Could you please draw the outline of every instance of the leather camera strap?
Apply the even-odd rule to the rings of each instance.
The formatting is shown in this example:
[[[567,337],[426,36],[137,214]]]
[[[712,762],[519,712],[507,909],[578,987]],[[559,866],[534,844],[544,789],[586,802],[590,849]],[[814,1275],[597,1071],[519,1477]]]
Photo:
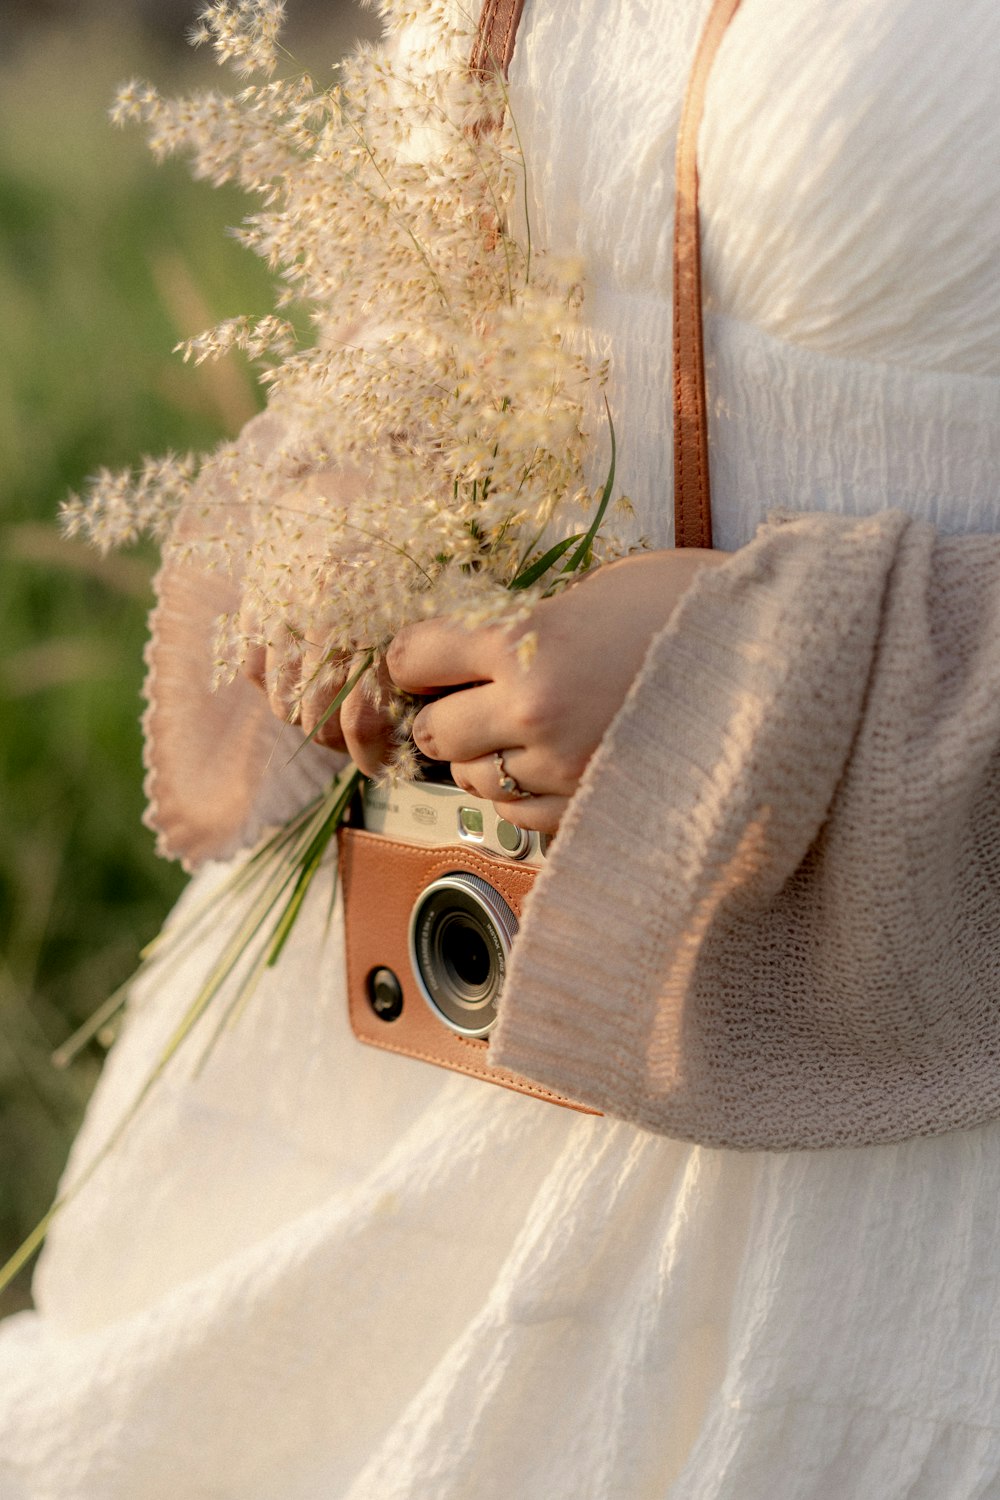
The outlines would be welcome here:
[[[709,74],[720,42],[741,0],[713,0],[699,41],[684,100],[677,140],[673,277],[673,413],[676,546],[712,546],[711,501],[704,360],[700,241],[698,206],[697,142]],[[506,78],[525,0],[485,0],[469,65],[475,72],[498,66]]]
[[[470,70],[479,74],[491,67],[497,68],[506,79],[514,49],[516,34],[523,10],[524,0],[484,0],[477,35],[470,58]]]
[[[673,402],[675,545],[708,547],[712,545],[711,506],[706,392],[705,383],[697,157],[698,132],[702,117],[708,78],[718,47],[741,0],[714,0],[701,35],[683,103],[676,148],[673,283]]]

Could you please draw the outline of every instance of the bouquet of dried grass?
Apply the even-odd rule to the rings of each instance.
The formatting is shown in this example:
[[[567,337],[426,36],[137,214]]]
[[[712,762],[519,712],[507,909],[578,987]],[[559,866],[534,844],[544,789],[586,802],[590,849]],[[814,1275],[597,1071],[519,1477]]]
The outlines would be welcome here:
[[[160,542],[165,557],[224,571],[238,580],[243,607],[218,623],[216,679],[222,683],[264,649],[273,676],[298,668],[303,691],[333,690],[328,712],[376,677],[380,658],[402,625],[444,614],[475,624],[524,620],[535,601],[622,549],[604,525],[614,486],[614,432],[603,396],[606,368],[588,356],[580,320],[583,291],[580,266],[532,245],[522,155],[501,75],[469,71],[473,23],[447,0],[380,0],[387,45],[361,49],[341,65],[331,88],[300,74],[277,79],[284,0],[212,0],[191,35],[252,79],[234,96],[215,91],[166,100],[150,85],[133,81],[119,92],[112,118],[145,123],[156,156],[190,153],[195,174],[219,184],[235,180],[261,202],[237,233],[277,273],[277,308],[263,319],[232,319],[183,345],[184,357],[199,362],[239,349],[259,362],[282,438],[271,451],[233,442],[208,455],[150,459],[136,471],[100,474],[62,509],[64,527],[108,549],[149,533]],[[358,774],[349,768],[325,793],[255,851],[211,901],[156,943],[146,963],[183,950],[228,901],[235,914],[230,937],[134,1109],[223,988],[228,990],[212,1039],[242,1006],[263,966],[276,962],[354,791]],[[417,769],[402,703],[392,774],[411,776]],[[599,433],[606,425],[612,458],[603,485],[588,482]],[[102,1026],[122,1001],[118,995],[63,1050],[64,1059]],[[2,1275],[10,1278],[42,1239],[47,1219]],[[309,338],[298,338],[291,309],[308,314]],[[519,647],[529,658],[532,638],[526,628]]]
[[[321,89],[307,77],[251,83],[234,98],[215,92],[169,101],[145,84],[131,83],[117,96],[114,119],[144,121],[157,156],[188,151],[198,176],[239,183],[263,200],[238,235],[278,273],[277,312],[258,320],[232,319],[183,345],[184,357],[200,362],[236,348],[265,363],[263,376],[285,437],[267,457],[233,443],[204,458],[156,459],[136,473],[102,474],[63,509],[64,525],[107,548],[152,532],[166,552],[236,573],[245,603],[237,616],[219,622],[218,674],[234,674],[253,650],[266,646],[274,673],[308,646],[314,674],[332,680],[346,660],[377,658],[404,623],[445,613],[477,623],[523,616],[535,598],[615,547],[591,522],[608,498],[587,484],[606,370],[587,358],[580,330],[581,269],[532,247],[526,211],[517,203],[524,167],[501,75],[469,71],[470,23],[441,1],[420,7],[384,0],[389,48],[363,48],[341,66],[335,86]],[[274,73],[282,0],[217,0],[204,11],[195,35],[246,72]],[[285,314],[293,303],[307,311],[313,337],[304,347]],[[349,507],[326,477],[339,471],[356,477]],[[288,498],[310,478],[308,507]],[[200,524],[175,524],[185,510]],[[401,742],[400,770],[411,769]]]

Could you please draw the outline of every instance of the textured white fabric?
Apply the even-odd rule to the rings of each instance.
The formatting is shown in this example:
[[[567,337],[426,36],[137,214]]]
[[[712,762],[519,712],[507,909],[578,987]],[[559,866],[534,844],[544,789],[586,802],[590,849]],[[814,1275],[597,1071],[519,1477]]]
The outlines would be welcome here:
[[[353,1044],[344,1019],[338,929],[323,943],[320,899],[284,958],[197,1081],[175,1068],[106,1164],[56,1225],[36,1282],[40,1312],[11,1320],[0,1339],[0,1493],[4,1500],[474,1500],[543,1495],[573,1500],[961,1500],[1000,1494],[996,1361],[1000,1324],[1000,1126],[865,1151],[739,1155],[687,1147],[610,1120],[585,1118]],[[746,0],[717,61],[702,135],[717,542],[740,545],[774,505],[868,513],[895,504],[954,531],[997,530],[1000,357],[991,271],[998,243],[1000,9],[990,0],[946,8],[937,0]],[[671,144],[702,0],[579,0],[572,6],[530,0],[511,77],[540,240],[582,250],[591,269],[594,337],[615,351],[614,410],[638,533],[669,542],[669,264]],[[204,952],[138,999],[73,1157],[79,1170],[120,1116],[207,960]]]

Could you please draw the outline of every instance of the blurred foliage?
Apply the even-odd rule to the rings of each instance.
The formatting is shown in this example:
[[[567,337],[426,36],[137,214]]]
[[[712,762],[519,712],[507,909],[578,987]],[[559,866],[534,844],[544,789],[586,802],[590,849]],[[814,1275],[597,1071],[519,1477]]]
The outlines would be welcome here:
[[[154,934],[183,881],[179,870],[154,858],[152,835],[141,828],[140,664],[154,558],[135,554],[107,558],[60,538],[54,522],[60,498],[97,467],[126,465],[146,453],[211,446],[255,412],[260,396],[250,371],[234,362],[193,371],[169,354],[174,344],[224,316],[267,311],[271,296],[266,270],[224,233],[247,210],[244,198],[191,183],[182,162],[155,168],[138,133],[117,135],[105,116],[116,82],[135,73],[177,89],[214,70],[210,62],[163,54],[118,12],[114,24],[63,23],[19,36],[16,63],[0,70],[0,856],[0,1261],[19,1243],[46,1208],[101,1060],[96,1047],[64,1073],[54,1070],[49,1054],[135,967],[139,947]],[[27,1300],[23,1284],[0,1307],[7,1312]],[[324,53],[345,41],[326,29]]]

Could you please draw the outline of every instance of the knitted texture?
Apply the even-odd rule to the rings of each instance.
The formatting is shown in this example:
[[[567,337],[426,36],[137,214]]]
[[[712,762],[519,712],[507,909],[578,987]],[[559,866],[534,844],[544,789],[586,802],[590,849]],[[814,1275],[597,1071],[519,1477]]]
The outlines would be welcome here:
[[[146,707],[143,717],[146,808],[143,821],[157,833],[157,852],[194,870],[210,859],[227,859],[256,842],[265,830],[288,819],[326,785],[344,759],[315,744],[305,744],[300,729],[284,724],[272,713],[265,695],[241,675],[213,691],[214,641],[219,617],[240,608],[239,581],[221,570],[208,571],[191,561],[172,559],[161,568],[155,580],[156,603],[150,615],[144,688]],[[266,412],[249,422],[238,442],[259,456],[280,442],[283,431],[281,420]],[[202,524],[197,507],[191,504],[176,520],[179,534],[194,541]],[[222,498],[205,478],[199,485],[199,498],[209,506]],[[329,475],[326,482],[350,489],[341,476]],[[289,500],[302,502],[303,484]]]
[[[697,583],[657,642],[571,807],[519,938],[500,1026],[490,1049],[494,1060],[647,1128],[715,1145],[774,1148],[873,1143],[970,1125],[1000,1115],[1000,778],[1000,667],[993,646],[1000,632],[1000,542],[992,538],[940,539],[929,525],[886,511],[865,521],[813,515],[767,525],[751,545]]]

